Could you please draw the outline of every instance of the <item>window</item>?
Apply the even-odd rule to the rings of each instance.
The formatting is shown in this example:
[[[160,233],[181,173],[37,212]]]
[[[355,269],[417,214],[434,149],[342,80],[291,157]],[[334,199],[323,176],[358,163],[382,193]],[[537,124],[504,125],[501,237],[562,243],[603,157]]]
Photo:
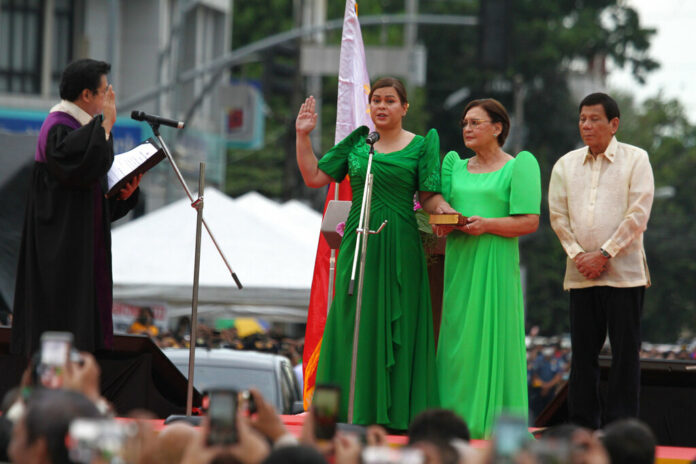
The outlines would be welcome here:
[[[42,93],[42,66],[44,53],[50,53],[50,62],[51,90],[56,89],[62,70],[72,58],[73,40],[73,32],[74,0],[54,0],[54,17],[51,50],[44,50],[43,44],[46,27],[44,2],[40,0],[0,0],[0,92],[32,94]]]
[[[67,66],[72,59],[74,22],[73,19],[74,0],[55,0],[55,19],[52,45],[53,47],[51,65],[51,90],[58,89],[63,69]]]
[[[40,0],[0,0],[0,91],[6,92],[29,93],[39,93],[41,77],[40,69],[41,63],[42,42],[43,10]]]

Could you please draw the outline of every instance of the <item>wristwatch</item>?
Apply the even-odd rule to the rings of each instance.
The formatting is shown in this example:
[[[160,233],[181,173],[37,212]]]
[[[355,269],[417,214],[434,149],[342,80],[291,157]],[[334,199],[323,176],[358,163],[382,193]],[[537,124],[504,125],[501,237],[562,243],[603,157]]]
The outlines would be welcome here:
[[[607,251],[602,248],[599,249],[599,250],[602,255],[606,258],[608,259],[612,257]]]

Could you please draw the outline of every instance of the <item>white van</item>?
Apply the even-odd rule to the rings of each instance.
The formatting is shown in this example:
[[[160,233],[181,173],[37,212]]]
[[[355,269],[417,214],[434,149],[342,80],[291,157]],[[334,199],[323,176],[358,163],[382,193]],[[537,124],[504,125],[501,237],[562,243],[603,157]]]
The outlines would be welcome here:
[[[257,388],[268,402],[272,403],[279,414],[292,414],[303,412],[302,397],[298,382],[289,360],[285,356],[242,350],[234,350],[225,348],[211,349],[197,347],[195,353],[194,386],[201,393],[209,387],[228,387],[241,391],[253,387]],[[189,349],[179,349],[167,348],[162,351],[188,379]]]

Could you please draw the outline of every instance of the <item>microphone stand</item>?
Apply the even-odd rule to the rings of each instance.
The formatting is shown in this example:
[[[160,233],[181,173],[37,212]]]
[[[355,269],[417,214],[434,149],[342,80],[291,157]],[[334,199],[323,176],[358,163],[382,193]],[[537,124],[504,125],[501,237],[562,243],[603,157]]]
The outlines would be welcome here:
[[[199,170],[199,197],[192,205],[197,212],[195,250],[193,288],[192,295],[191,331],[189,351],[189,359],[187,385],[186,416],[190,417],[192,413],[192,403],[194,378],[195,354],[197,335],[197,320],[198,300],[199,280],[200,260],[201,238],[201,227],[203,219],[204,196],[205,176],[205,163],[201,162]]]
[[[371,172],[372,161],[374,152],[374,142],[370,144],[364,189],[358,226],[356,230],[356,246],[351,278],[348,293],[352,297],[354,286],[358,254],[360,250],[360,271],[358,285],[358,291],[356,299],[355,317],[349,397],[348,412],[348,423],[353,424],[353,416],[358,347],[360,315],[361,314],[362,298],[367,247],[368,238],[370,234],[379,234],[389,221],[385,220],[376,231],[369,230],[369,222],[373,180],[373,175]]]
[[[179,181],[193,206],[197,200],[194,200],[193,196],[174,159],[160,134],[159,129],[160,124],[152,121],[147,121],[151,127],[154,134],[160,143]],[[225,264],[236,284],[239,290],[243,288],[242,284],[226,258],[224,254],[204,218],[202,218],[202,223],[211,239],[214,245]]]

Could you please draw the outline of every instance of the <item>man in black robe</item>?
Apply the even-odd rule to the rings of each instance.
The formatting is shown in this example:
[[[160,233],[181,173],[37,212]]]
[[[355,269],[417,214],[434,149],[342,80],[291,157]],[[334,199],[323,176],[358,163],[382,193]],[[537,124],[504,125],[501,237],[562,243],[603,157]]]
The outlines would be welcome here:
[[[39,348],[40,335],[46,330],[71,332],[74,337],[74,347],[88,352],[111,347],[113,341],[111,247],[110,224],[127,213],[137,202],[139,177],[135,178],[111,200],[105,197],[107,187],[106,176],[114,157],[111,131],[116,119],[115,94],[107,80],[110,64],[83,58],[72,63],[64,70],[60,85],[61,102],[52,108],[40,130],[27,205],[16,279],[11,351],[29,356]]]

